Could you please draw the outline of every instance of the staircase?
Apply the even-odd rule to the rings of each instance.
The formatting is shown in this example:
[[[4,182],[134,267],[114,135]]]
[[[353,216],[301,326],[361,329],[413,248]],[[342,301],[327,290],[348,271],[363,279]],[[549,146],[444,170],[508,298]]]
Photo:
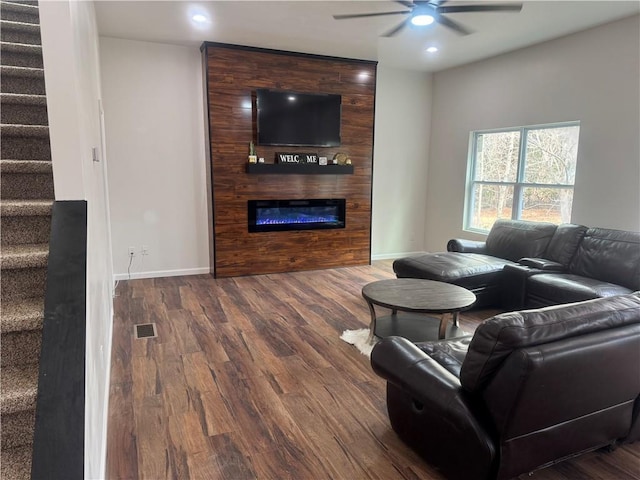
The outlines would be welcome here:
[[[30,479],[34,422],[38,379],[46,272],[51,224],[51,213],[54,195],[38,8],[37,0],[0,1],[0,124],[0,195],[1,341],[0,359],[1,371],[0,385],[1,401],[1,449],[0,480]]]

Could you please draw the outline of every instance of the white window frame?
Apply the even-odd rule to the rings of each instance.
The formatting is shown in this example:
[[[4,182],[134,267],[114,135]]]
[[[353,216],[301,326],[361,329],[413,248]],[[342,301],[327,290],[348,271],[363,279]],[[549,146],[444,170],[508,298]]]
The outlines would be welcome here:
[[[473,209],[474,197],[473,193],[475,184],[503,186],[513,186],[513,201],[511,218],[515,220],[519,219],[522,212],[522,190],[527,187],[573,189],[575,188],[575,178],[573,184],[553,184],[527,183],[523,182],[525,170],[527,131],[534,130],[579,126],[581,121],[555,122],[554,123],[473,131],[470,134],[467,167],[467,179],[466,183],[463,222],[463,230],[477,233],[486,234],[489,230],[470,226]],[[516,182],[480,181],[474,180],[475,167],[477,150],[477,136],[483,134],[513,132],[519,132],[520,136]]]

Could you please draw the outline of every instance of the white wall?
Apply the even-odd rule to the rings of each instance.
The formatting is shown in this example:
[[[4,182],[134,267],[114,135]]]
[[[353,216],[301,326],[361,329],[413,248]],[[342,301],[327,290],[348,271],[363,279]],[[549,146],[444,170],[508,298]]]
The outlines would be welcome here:
[[[107,145],[109,156],[109,189],[115,278],[128,278],[127,271],[129,263],[128,247],[135,246],[135,255],[131,267],[131,278],[167,276],[209,272],[209,261],[206,177],[204,110],[201,58],[197,48],[101,37],[100,50]],[[143,257],[139,251],[144,244],[150,253]]]
[[[428,226],[425,245],[428,250],[442,250],[451,237],[484,238],[462,230],[464,199],[469,133],[473,130],[577,120],[581,122],[578,162],[571,222],[587,225],[640,231],[640,149],[639,145],[640,117],[640,70],[639,17],[635,16],[494,58],[434,74],[433,83],[433,106],[426,218]]]
[[[422,250],[425,233],[425,206],[427,199],[427,173],[431,108],[431,74],[379,66],[377,71],[374,150],[372,235],[372,259],[394,258]]]
[[[106,442],[112,322],[112,269],[106,181],[106,157],[102,147],[99,100],[101,95],[100,90],[97,31],[93,2],[60,1],[56,2],[40,2],[40,15],[53,166],[56,200],[86,200],[88,207],[87,272],[87,298],[85,404],[85,478],[104,478],[106,451]],[[92,162],[92,147],[97,148],[100,162]]]

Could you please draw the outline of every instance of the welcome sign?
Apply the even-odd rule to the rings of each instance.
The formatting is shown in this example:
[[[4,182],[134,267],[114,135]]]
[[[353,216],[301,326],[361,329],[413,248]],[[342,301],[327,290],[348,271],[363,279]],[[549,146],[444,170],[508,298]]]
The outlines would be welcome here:
[[[318,164],[318,158],[317,153],[298,153],[280,152],[275,153],[275,162],[278,163],[303,164]]]

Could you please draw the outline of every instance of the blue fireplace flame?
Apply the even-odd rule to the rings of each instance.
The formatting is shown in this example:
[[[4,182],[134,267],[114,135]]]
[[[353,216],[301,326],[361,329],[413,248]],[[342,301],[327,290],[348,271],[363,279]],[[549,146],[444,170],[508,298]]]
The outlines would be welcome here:
[[[339,216],[335,211],[335,207],[288,207],[286,208],[258,208],[256,214],[256,225],[272,225],[305,224],[334,223],[339,223]]]
[[[289,200],[248,200],[247,208],[248,232],[263,232],[313,230],[346,228],[345,199],[291,199]]]

